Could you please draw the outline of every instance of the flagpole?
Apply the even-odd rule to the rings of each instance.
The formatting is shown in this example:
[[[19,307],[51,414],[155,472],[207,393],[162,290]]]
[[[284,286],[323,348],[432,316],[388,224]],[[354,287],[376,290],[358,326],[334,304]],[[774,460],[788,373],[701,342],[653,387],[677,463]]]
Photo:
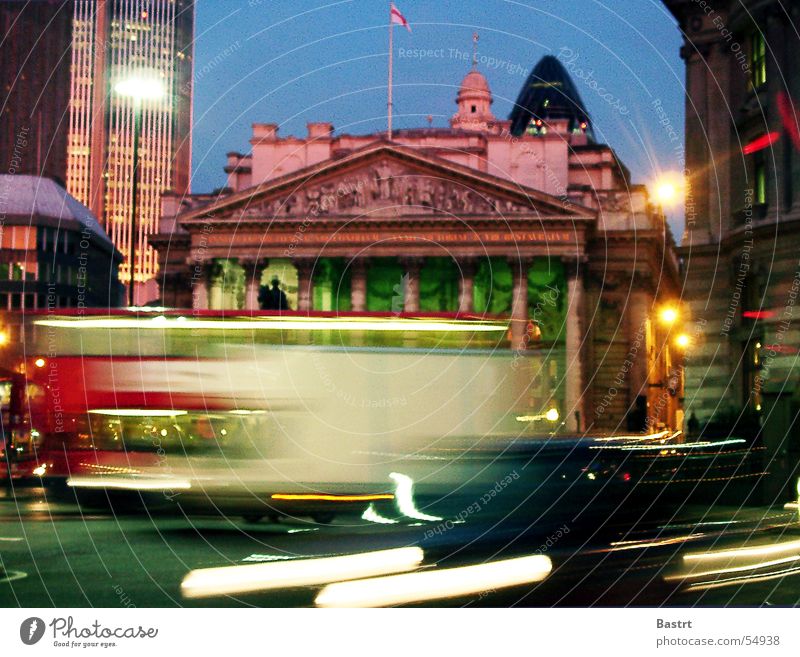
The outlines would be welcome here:
[[[391,141],[393,136],[392,122],[393,116],[393,38],[392,2],[390,5],[389,38],[389,54],[388,77],[388,140]]]

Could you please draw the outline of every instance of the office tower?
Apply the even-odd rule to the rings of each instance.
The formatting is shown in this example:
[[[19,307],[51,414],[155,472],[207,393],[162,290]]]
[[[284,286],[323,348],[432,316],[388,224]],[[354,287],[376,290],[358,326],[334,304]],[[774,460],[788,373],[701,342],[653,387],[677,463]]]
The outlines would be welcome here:
[[[3,36],[0,40],[0,74],[3,86],[0,100],[0,174],[28,174],[52,178],[64,185],[67,156],[67,133],[69,122],[69,102],[71,47],[71,32],[74,4],[73,0],[3,0],[0,4],[0,28]]]
[[[136,303],[144,303],[157,296],[157,257],[147,238],[158,230],[161,194],[168,190],[181,195],[189,191],[191,156],[191,121],[194,15],[194,0],[74,0],[67,176],[67,190],[94,212],[126,259],[120,267],[120,280],[127,285],[131,279],[131,254],[135,261]],[[158,80],[164,92],[161,98],[138,101],[117,92],[116,85],[121,81],[142,77]],[[137,110],[141,112],[138,145],[138,177],[134,204],[134,137]]]

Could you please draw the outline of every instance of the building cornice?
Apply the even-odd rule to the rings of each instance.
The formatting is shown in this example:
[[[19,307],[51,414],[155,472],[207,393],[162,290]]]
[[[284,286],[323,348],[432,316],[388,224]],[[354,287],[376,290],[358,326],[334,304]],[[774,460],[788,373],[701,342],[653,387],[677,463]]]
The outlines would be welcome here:
[[[531,206],[536,206],[539,211],[548,214],[567,216],[597,216],[594,210],[484,172],[437,157],[416,149],[381,140],[374,142],[339,159],[330,159],[241,191],[209,204],[178,215],[178,222],[182,224],[189,221],[221,213],[231,213],[240,207],[250,205],[254,197],[266,198],[283,193],[293,193],[310,183],[322,183],[328,178],[371,161],[387,157],[418,169],[431,171],[456,180],[462,180],[474,187],[490,187],[493,192]]]

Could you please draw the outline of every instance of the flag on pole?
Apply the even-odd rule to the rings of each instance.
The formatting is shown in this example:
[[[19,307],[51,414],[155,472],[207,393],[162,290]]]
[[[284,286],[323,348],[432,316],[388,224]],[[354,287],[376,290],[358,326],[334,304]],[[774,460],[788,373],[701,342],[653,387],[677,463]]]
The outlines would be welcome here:
[[[411,33],[411,29],[409,23],[403,15],[391,1],[390,4],[389,44],[388,81],[388,126],[387,135],[389,140],[392,141],[393,131],[392,123],[393,117],[393,42],[393,28],[395,24],[403,26]]]
[[[403,26],[410,32],[412,31],[409,24],[407,20],[402,13],[398,10],[396,6],[392,3],[390,8],[391,24],[397,24]]]

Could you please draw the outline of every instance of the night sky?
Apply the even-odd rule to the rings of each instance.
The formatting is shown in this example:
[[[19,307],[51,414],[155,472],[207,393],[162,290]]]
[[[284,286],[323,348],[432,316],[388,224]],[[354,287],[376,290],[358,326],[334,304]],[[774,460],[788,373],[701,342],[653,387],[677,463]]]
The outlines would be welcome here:
[[[435,127],[446,127],[455,109],[455,94],[470,65],[473,32],[479,32],[479,68],[488,78],[494,97],[493,114],[506,119],[528,74],[542,56],[552,54],[566,61],[593,121],[596,138],[612,146],[632,173],[634,183],[649,183],[661,171],[682,170],[684,65],[679,56],[681,38],[675,22],[659,0],[524,0],[460,0],[456,2],[398,0],[396,4],[410,22],[414,33],[395,27],[395,128],[426,126],[430,114]],[[279,123],[281,135],[305,136],[307,121],[331,121],[339,133],[359,134],[385,130],[388,36],[388,3],[381,0],[197,0],[192,192],[210,191],[225,184],[225,154],[230,151],[248,152],[252,122]],[[682,232],[682,213],[671,211],[670,218],[677,240]],[[400,50],[434,50],[433,56],[422,58]],[[653,102],[661,100],[663,112],[657,113]]]

